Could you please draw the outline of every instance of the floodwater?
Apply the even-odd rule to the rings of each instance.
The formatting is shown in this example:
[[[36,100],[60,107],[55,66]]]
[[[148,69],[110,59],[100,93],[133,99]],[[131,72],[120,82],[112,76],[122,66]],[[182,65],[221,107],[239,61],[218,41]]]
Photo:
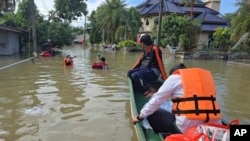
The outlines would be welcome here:
[[[35,64],[30,61],[24,62],[5,69],[0,69],[0,141],[7,141],[87,141],[136,141],[136,137],[131,118],[129,100],[129,88],[126,73],[137,60],[141,53],[126,53],[122,50],[115,52],[108,50],[99,50],[93,47],[85,49],[79,47],[65,48],[62,53],[54,57],[35,59]],[[177,59],[170,55],[164,53],[163,56],[166,72],[176,63],[183,62],[189,67],[201,67],[210,70],[214,77],[217,89],[217,98],[222,110],[223,118],[228,121],[235,119],[239,119],[242,124],[250,124],[250,107],[248,103],[250,100],[250,65],[228,63],[220,60],[187,60]],[[96,53],[99,52],[106,57],[106,62],[109,66],[109,70],[96,70],[91,68],[91,64],[96,61]],[[20,56],[0,56],[0,68],[21,60]],[[68,54],[76,57],[74,67],[63,67],[63,58]]]

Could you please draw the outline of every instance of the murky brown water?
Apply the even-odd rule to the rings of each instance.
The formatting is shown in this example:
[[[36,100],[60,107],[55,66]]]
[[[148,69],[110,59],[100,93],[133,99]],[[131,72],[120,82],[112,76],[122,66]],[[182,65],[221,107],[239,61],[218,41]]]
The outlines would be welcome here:
[[[0,140],[7,141],[62,141],[60,140],[72,141],[135,141],[136,137],[130,117],[129,92],[128,81],[126,75],[127,71],[134,63],[140,55],[140,53],[124,53],[122,50],[116,53],[111,51],[100,51],[105,56],[110,70],[92,70],[91,65],[96,59],[96,53],[99,51],[92,48],[84,50],[78,47],[70,49],[64,50],[63,53],[52,58],[42,58],[39,60],[35,60],[35,65],[30,61],[25,62],[6,69],[0,70]],[[164,54],[164,62],[167,72],[176,63],[183,62],[189,67],[200,67],[208,69],[213,73],[217,87],[218,94],[218,98],[224,118],[228,121],[237,118],[243,123],[250,123],[250,108],[249,104],[250,98],[250,65],[243,65],[231,64],[218,60],[184,60],[176,59],[168,54]],[[63,68],[63,59],[66,54],[70,54],[77,57],[75,59],[75,66],[72,68]],[[0,68],[19,61],[19,57],[0,57]]]

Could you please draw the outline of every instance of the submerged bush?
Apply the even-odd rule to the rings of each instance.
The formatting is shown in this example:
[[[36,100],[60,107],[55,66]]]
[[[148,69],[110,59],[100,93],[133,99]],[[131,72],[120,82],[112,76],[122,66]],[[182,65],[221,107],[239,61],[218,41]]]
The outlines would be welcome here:
[[[138,45],[135,41],[131,40],[124,40],[126,41],[122,41],[118,43],[118,47],[122,48],[125,47],[138,47],[141,45]]]

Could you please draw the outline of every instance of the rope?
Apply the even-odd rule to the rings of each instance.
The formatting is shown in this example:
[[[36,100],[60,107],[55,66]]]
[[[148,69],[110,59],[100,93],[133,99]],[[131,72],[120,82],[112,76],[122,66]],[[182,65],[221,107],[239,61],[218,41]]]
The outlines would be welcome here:
[[[35,64],[34,60],[32,59],[37,58],[38,58],[37,53],[35,52],[33,52],[34,57],[31,57],[27,59],[14,63],[0,68],[0,71],[13,66],[19,64],[30,60]]]

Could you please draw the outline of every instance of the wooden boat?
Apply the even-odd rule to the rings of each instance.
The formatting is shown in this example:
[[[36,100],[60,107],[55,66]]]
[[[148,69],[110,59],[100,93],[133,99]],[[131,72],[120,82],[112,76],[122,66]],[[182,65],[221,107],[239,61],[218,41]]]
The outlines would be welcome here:
[[[148,100],[143,94],[143,92],[136,90],[133,86],[132,81],[129,77],[128,80],[129,80],[130,94],[130,101],[131,115],[132,117],[136,117],[139,113],[139,112],[143,106]],[[134,125],[138,141],[164,141],[166,136],[170,134],[167,133],[155,133],[152,129],[148,129],[144,128],[142,122],[141,122]],[[237,120],[236,120],[229,122],[222,119],[222,124],[225,125],[229,126],[229,124],[233,124],[235,122],[237,125],[239,121]]]
[[[127,79],[129,79],[130,95],[130,104],[132,116],[137,116],[139,111],[148,100],[144,95],[143,97],[143,92],[141,92],[137,90],[134,89],[133,86],[132,82],[130,78]],[[138,141],[164,141],[164,135],[162,134],[157,134],[151,129],[145,129],[142,124],[142,122],[135,124],[135,130],[137,135]]]

